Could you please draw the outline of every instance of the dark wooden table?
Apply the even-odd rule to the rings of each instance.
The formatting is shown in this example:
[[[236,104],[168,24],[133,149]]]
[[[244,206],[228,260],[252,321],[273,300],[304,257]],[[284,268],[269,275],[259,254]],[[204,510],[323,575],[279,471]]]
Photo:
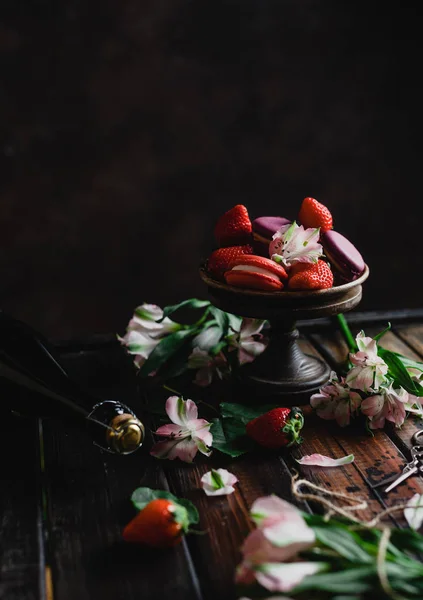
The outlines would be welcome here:
[[[3,412],[0,441],[2,457],[0,476],[0,598],[10,600],[96,600],[167,599],[178,600],[205,599],[235,600],[234,571],[240,560],[240,545],[252,526],[248,516],[249,507],[257,497],[273,493],[291,501],[291,473],[299,467],[293,458],[316,452],[337,457],[352,453],[356,456],[353,464],[332,469],[302,468],[301,475],[328,489],[353,493],[368,500],[369,509],[362,517],[369,518],[423,490],[423,480],[413,476],[387,496],[382,488],[372,489],[371,485],[400,470],[408,459],[412,433],[423,424],[411,416],[400,430],[389,428],[376,432],[374,439],[364,433],[341,428],[312,416],[306,416],[303,445],[291,451],[250,454],[234,459],[215,451],[210,459],[198,455],[192,465],[174,461],[160,461],[149,456],[151,433],[142,449],[129,456],[116,456],[100,451],[92,442],[85,430],[67,422],[16,418]],[[122,527],[136,514],[129,497],[137,486],[166,489],[193,502],[200,512],[200,527],[206,535],[188,535],[180,546],[166,551],[146,550],[121,542]],[[118,399],[128,404],[152,427],[145,409],[145,398],[139,394],[132,362],[112,336],[86,342],[58,345],[62,360],[70,375],[100,399]],[[392,330],[382,339],[382,346],[423,361],[423,311],[401,311],[393,314],[352,313],[347,316],[354,332],[363,328],[368,336],[377,333],[391,320]],[[335,370],[346,355],[346,347],[330,320],[300,323],[303,350],[321,355]],[[212,467],[229,468],[239,479],[234,495],[208,498],[200,488],[200,477]],[[393,525],[406,526],[399,516],[391,519]]]

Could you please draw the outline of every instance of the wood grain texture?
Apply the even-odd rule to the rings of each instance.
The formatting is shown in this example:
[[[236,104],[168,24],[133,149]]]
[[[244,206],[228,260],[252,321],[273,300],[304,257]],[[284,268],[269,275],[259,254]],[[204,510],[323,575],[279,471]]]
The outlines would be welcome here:
[[[176,599],[198,600],[199,596],[196,579],[191,572],[184,545],[165,553],[124,543],[121,538],[122,529],[137,513],[129,500],[132,493],[139,485],[159,489],[167,489],[167,482],[159,462],[148,455],[149,438],[145,447],[130,456],[116,456],[102,451],[94,445],[87,433],[78,426],[67,423],[46,421],[44,425],[46,466],[48,477],[49,554],[51,561],[54,597],[64,600],[77,598],[83,600],[102,598],[106,600],[172,597]],[[132,370],[120,350],[115,348],[106,353],[96,352],[70,356],[64,361],[69,373],[74,372],[80,383],[99,397],[118,398],[137,410],[138,399]]]
[[[18,417],[6,414],[7,420],[0,436],[0,452],[2,459],[0,476],[0,598],[6,600],[41,600],[44,592],[44,558],[42,550],[42,520],[39,472],[38,433],[38,420]]]
[[[363,519],[373,518],[385,509],[407,501],[414,493],[423,493],[423,481],[418,477],[411,477],[388,494],[374,485],[400,471],[408,459],[412,433],[423,425],[419,419],[409,417],[401,429],[387,426],[371,437],[358,420],[348,429],[318,418],[306,404],[302,407],[305,414],[302,446],[276,452],[259,450],[234,459],[215,450],[209,459],[199,454],[191,465],[176,461],[158,461],[149,455],[155,427],[162,422],[164,401],[172,392],[152,386],[138,388],[132,363],[119,345],[109,342],[96,343],[81,351],[73,344],[66,353],[63,345],[63,363],[75,380],[98,399],[116,399],[128,404],[147,425],[147,438],[143,448],[132,455],[122,457],[109,454],[94,446],[88,433],[72,422],[43,421],[45,473],[37,473],[37,432],[32,421],[23,422],[25,438],[30,445],[25,457],[14,456],[4,467],[1,476],[2,487],[9,486],[11,494],[0,494],[1,525],[0,552],[1,565],[0,598],[15,600],[44,600],[44,552],[54,600],[137,600],[144,597],[150,600],[237,600],[234,582],[235,570],[241,559],[241,544],[253,526],[249,514],[252,503],[259,497],[273,493],[308,510],[321,512],[322,508],[314,501],[303,502],[292,496],[292,477],[299,476],[331,492],[341,492],[366,501],[369,507],[356,515]],[[193,502],[200,513],[199,535],[189,534],[178,548],[162,552],[122,543],[122,528],[137,513],[130,501],[131,493],[139,486],[166,489]],[[304,352],[321,357],[336,371],[346,358],[347,349],[338,332],[332,326],[302,335],[300,345]],[[423,325],[397,325],[382,338],[382,346],[419,360],[423,355]],[[201,391],[189,383],[182,391],[199,402],[200,416],[210,419],[220,401],[244,401],[236,389],[223,382]],[[207,470],[224,467],[238,477],[234,495],[208,498],[201,488],[200,479]],[[355,463],[336,468],[304,467],[295,460],[316,452],[337,458],[353,452]],[[46,519],[41,523],[36,492],[28,496],[28,489],[35,490],[41,481],[46,499]],[[5,456],[15,436],[17,421],[0,441]],[[405,527],[401,512],[386,520],[391,525]],[[366,324],[365,333],[372,335],[384,328]],[[45,546],[40,545],[40,526],[45,526]],[[28,469],[28,456],[32,456],[33,468]],[[353,327],[354,333],[361,328],[358,321]]]

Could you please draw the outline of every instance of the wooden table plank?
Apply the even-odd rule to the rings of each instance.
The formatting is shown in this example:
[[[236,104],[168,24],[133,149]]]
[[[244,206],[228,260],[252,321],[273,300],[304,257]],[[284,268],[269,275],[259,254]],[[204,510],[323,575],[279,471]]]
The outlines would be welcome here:
[[[3,458],[0,473],[0,597],[9,600],[39,600],[44,597],[45,583],[45,568],[43,552],[43,535],[39,467],[39,453],[38,420],[19,417],[10,415],[4,425],[0,439],[0,453]]]
[[[157,489],[166,489],[168,484],[158,461],[148,455],[149,443],[130,456],[116,456],[102,451],[94,445],[85,431],[70,423],[46,421],[44,425],[46,468],[48,479],[50,550],[54,595],[58,600],[93,600],[99,598],[110,600],[148,598],[152,600],[170,597],[177,599],[200,600],[198,582],[192,570],[186,546],[182,545],[163,553],[123,542],[121,538],[123,527],[137,512],[130,502],[130,495],[137,486],[145,486]],[[107,352],[97,351],[70,355],[63,360],[64,367],[89,391],[101,398],[118,399],[132,407],[136,412],[141,403],[134,386],[133,371],[120,349],[111,347]]]

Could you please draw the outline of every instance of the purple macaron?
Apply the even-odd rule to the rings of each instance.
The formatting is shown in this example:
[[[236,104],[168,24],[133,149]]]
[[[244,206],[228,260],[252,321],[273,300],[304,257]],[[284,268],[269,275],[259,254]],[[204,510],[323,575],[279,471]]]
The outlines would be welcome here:
[[[252,221],[253,243],[254,252],[259,255],[269,258],[269,245],[272,240],[273,235],[283,226],[291,223],[292,222],[283,217],[275,216],[262,216],[264,217],[259,217]]]
[[[340,280],[344,282],[352,281],[360,276],[365,269],[365,263],[362,256],[355,246],[345,237],[334,230],[330,230],[321,234],[320,241],[323,247],[325,254],[334,270],[338,272]]]

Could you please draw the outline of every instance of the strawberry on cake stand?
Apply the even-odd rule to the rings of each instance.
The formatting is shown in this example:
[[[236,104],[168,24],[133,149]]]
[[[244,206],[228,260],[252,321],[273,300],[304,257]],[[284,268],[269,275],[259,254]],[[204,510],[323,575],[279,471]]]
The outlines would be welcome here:
[[[256,253],[254,223],[250,221],[246,207],[239,204],[220,217],[215,228],[215,236],[218,246],[200,268],[200,275],[207,287],[211,302],[219,309],[240,316],[269,321],[269,342],[264,352],[251,363],[241,366],[236,373],[236,380],[248,397],[266,402],[276,400],[286,407],[309,403],[310,396],[330,380],[330,368],[321,358],[304,353],[298,344],[299,332],[296,326],[297,321],[332,316],[352,310],[359,304],[362,296],[362,285],[369,275],[369,270],[358,251],[348,239],[332,229],[332,218],[327,208],[312,198],[304,198],[296,221],[288,221],[276,231],[272,230],[277,219],[273,217],[260,217],[260,249],[268,238],[268,255]],[[263,231],[267,218],[270,231]]]

